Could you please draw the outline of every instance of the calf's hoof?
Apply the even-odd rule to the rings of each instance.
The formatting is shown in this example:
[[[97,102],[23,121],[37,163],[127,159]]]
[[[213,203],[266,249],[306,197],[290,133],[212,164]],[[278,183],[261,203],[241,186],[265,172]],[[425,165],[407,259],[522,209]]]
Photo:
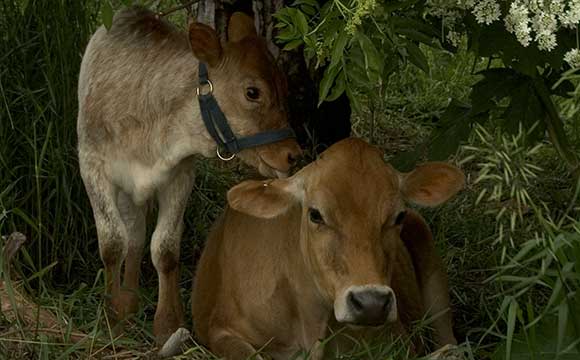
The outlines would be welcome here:
[[[170,336],[159,351],[158,356],[162,358],[176,356],[182,353],[182,347],[185,343],[191,336],[190,331],[184,328],[179,328]]]
[[[462,360],[466,358],[463,355],[463,351],[459,347],[455,345],[448,344],[437,350],[429,354],[426,358],[428,360]]]
[[[183,326],[183,322],[175,318],[157,319],[157,316],[154,320],[153,332],[157,346],[162,347],[167,341],[179,328]]]

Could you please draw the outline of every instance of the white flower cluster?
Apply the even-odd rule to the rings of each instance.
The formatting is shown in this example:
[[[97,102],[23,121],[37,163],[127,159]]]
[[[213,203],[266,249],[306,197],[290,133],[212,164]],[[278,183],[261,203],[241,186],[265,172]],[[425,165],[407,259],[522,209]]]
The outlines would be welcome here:
[[[564,55],[564,59],[571,67],[575,69],[580,68],[580,53],[579,49],[575,48],[577,49],[572,49],[569,51]]]
[[[541,50],[548,51],[555,49],[558,45],[556,33],[561,28],[573,29],[578,27],[580,22],[580,0],[507,0],[509,8],[503,16],[503,21],[507,30],[514,35],[520,44],[525,47],[533,43]],[[488,25],[502,19],[501,5],[505,0],[427,0],[427,5],[430,10],[430,14],[442,18],[447,29],[453,32],[453,36],[448,37],[449,42],[457,42],[457,34],[455,30],[455,25],[460,16],[458,11],[470,11],[478,23]],[[579,59],[578,50],[574,53],[568,52],[568,59]]]
[[[478,23],[484,23],[488,25],[495,21],[500,19],[501,14],[500,7],[496,0],[480,0],[475,2],[472,11]]]
[[[529,11],[527,7],[521,4],[516,1],[511,4],[510,9],[508,14],[505,18],[505,25],[508,31],[516,35],[517,40],[525,47],[527,47],[532,39],[530,34],[531,30],[529,24]]]

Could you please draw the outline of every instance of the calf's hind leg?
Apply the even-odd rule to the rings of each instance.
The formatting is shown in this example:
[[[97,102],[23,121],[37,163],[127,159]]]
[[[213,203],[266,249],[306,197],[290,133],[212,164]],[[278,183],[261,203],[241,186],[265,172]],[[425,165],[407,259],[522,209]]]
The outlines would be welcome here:
[[[176,174],[158,193],[159,211],[157,224],[151,240],[151,254],[153,263],[158,275],[159,285],[157,308],[154,319],[154,333],[157,343],[161,346],[183,323],[183,305],[180,298],[179,285],[179,267],[180,243],[183,230],[183,217],[194,182],[193,167],[191,163],[187,162],[180,165],[176,170]]]
[[[401,238],[405,245],[411,256],[422,296],[424,309],[426,310],[429,316],[434,317],[433,326],[438,346],[443,346],[449,344],[456,345],[457,343],[452,328],[452,314],[450,304],[447,274],[440,257],[437,252],[430,228],[419,214],[413,211],[409,210],[403,224],[401,234]]]

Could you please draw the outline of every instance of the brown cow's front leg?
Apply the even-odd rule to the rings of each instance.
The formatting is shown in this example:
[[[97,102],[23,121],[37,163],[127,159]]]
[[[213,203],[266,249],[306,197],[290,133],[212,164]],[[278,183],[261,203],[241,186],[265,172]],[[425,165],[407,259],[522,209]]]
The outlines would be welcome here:
[[[151,244],[151,253],[153,264],[157,271],[159,283],[158,302],[154,320],[154,333],[158,345],[162,345],[177,329],[183,325],[183,305],[180,298],[179,285],[180,274],[179,268],[180,243],[183,230],[183,217],[187,202],[193,186],[194,178],[191,164],[181,164],[172,180],[158,192],[159,212],[156,228],[153,234]]]
[[[248,342],[224,330],[225,331],[214,331],[220,335],[210,337],[209,346],[215,354],[228,360],[243,360],[248,359],[263,360],[263,357],[256,353],[256,349]]]

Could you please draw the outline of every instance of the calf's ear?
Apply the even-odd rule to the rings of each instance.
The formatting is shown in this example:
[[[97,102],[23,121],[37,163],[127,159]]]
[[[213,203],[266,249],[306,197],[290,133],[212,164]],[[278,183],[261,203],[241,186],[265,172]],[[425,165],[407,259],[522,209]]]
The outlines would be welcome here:
[[[465,177],[462,171],[456,167],[446,163],[440,162],[429,162],[419,166],[409,173],[401,174],[401,186],[404,198],[410,202],[422,206],[437,206],[447,201],[464,187]]]
[[[189,25],[189,40],[194,56],[199,60],[207,64],[211,67],[214,67],[219,64],[222,54],[222,49],[219,38],[215,30],[204,24],[195,22]]]
[[[230,18],[228,26],[228,40],[232,42],[237,42],[247,37],[252,36],[257,36],[257,33],[254,22],[254,19],[246,14],[241,12],[234,12]]]
[[[284,213],[298,201],[297,192],[296,180],[292,178],[285,179],[261,181],[251,180],[245,181],[235,186],[228,191],[227,198],[229,206],[235,210],[255,217],[268,219],[276,217]]]

